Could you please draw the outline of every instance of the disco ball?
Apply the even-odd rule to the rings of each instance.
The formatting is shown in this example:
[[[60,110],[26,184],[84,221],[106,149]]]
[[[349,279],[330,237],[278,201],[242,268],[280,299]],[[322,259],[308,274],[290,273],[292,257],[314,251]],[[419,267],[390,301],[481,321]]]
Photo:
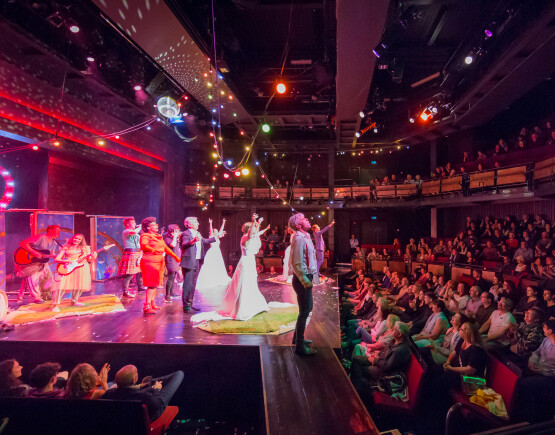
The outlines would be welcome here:
[[[172,118],[176,117],[179,113],[180,109],[175,100],[170,97],[165,96],[160,98],[157,103],[157,109],[161,115],[168,118]]]

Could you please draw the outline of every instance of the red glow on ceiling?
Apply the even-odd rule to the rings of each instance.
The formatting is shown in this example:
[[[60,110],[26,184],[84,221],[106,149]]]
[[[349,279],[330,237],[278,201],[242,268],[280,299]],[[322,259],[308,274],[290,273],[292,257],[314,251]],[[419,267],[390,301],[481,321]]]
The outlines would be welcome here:
[[[6,93],[6,92],[0,89],[0,97],[6,98],[6,99],[51,117],[57,119],[58,115],[43,108],[33,103],[29,100],[24,100],[20,97],[15,97]],[[61,121],[67,124],[78,128],[94,135],[103,136],[107,133],[93,130],[89,126],[81,124],[76,121],[62,115],[60,118]],[[123,146],[143,154],[161,161],[166,162],[164,158],[158,155],[149,152],[134,145],[128,143],[122,140],[111,140]]]
[[[160,167],[145,161],[134,158],[118,152],[100,147],[93,144],[85,142],[77,137],[58,132],[58,137],[72,141],[95,149],[124,159],[145,166],[158,170],[162,170]],[[0,108],[0,117],[13,121],[50,134],[56,134],[55,130],[46,128],[44,125],[28,121],[22,118],[19,118],[10,113],[3,113]]]

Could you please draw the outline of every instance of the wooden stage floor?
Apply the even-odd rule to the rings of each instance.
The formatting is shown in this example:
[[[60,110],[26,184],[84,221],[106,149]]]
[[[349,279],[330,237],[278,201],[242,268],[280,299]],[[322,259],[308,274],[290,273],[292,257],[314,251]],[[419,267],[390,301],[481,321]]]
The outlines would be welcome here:
[[[164,289],[158,289],[156,303],[163,308],[157,314],[145,316],[142,312],[144,293],[140,293],[135,299],[121,299],[127,311],[106,314],[77,316],[25,325],[19,325],[13,331],[0,335],[0,340],[36,341],[97,342],[225,345],[269,346],[290,346],[293,332],[277,335],[215,335],[193,327],[190,321],[191,314],[183,313],[181,299],[174,299],[173,304],[164,304],[163,299]],[[306,338],[313,340],[313,347],[340,348],[340,333],[337,290],[331,287],[337,284],[322,284],[314,288],[314,305],[313,314],[306,332]],[[296,298],[292,286],[274,283],[266,280],[267,276],[262,276],[259,280],[259,288],[268,302],[273,301],[296,303]],[[210,311],[216,308],[223,297],[223,290],[195,295],[195,305],[203,311]],[[121,280],[110,280],[105,282],[95,282],[91,294],[115,294],[121,297]],[[14,303],[10,301],[10,307],[14,308]],[[30,303],[27,298],[23,303]]]

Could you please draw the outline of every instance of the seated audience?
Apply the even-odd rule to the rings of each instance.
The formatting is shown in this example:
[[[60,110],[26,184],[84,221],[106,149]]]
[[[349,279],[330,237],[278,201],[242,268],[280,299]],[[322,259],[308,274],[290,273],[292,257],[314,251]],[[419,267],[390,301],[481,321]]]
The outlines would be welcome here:
[[[482,293],[480,287],[476,286],[472,286],[469,291],[470,300],[468,300],[464,311],[466,315],[473,319],[475,318],[479,308],[483,304],[480,298]]]
[[[485,291],[481,293],[480,298],[481,304],[478,309],[474,317],[474,320],[478,325],[480,327],[488,320],[493,312],[496,308],[494,296],[491,292]]]
[[[60,372],[61,365],[57,363],[43,363],[33,369],[30,374],[30,382],[34,388],[30,390],[27,397],[36,398],[62,398],[64,394],[64,390],[60,388],[55,388],[60,374],[63,379],[67,380],[68,376],[68,372]]]
[[[133,365],[127,365],[120,369],[116,374],[115,381],[117,388],[113,388],[106,392],[103,398],[113,400],[120,400],[139,401],[147,406],[150,421],[156,420],[164,411],[182,382],[185,374],[181,371],[177,371],[169,375],[163,377],[152,379],[146,382],[148,378],[143,379],[143,383],[137,385],[138,379],[138,373],[137,368]]]
[[[429,317],[424,327],[420,333],[413,336],[413,340],[418,347],[425,347],[431,344],[433,340],[438,346],[443,342],[444,336],[448,328],[449,323],[447,319],[445,305],[442,300],[436,300],[431,303],[432,313]]]
[[[100,399],[108,389],[108,374],[110,367],[108,363],[104,364],[99,375],[96,371],[90,364],[82,363],[76,366],[72,371],[68,379],[65,392],[63,397],[70,399]]]
[[[479,329],[480,333],[488,333],[482,339],[487,348],[498,348],[506,346],[510,343],[507,336],[509,328],[511,324],[517,324],[511,312],[512,306],[512,300],[504,296],[498,301],[498,309],[493,312],[490,317]]]
[[[514,257],[515,261],[519,256],[523,258],[526,263],[529,264],[533,262],[534,260],[534,251],[528,247],[526,241],[522,241],[520,242],[520,246],[514,253],[513,259]]]
[[[515,388],[514,399],[515,419],[518,421],[527,421],[533,423],[552,418],[555,405],[555,320],[551,319],[544,322],[543,326],[543,330],[545,337],[537,350],[533,352],[528,361],[528,367],[532,375],[523,377],[518,380]]]
[[[544,310],[546,314],[546,319],[555,319],[555,293],[553,290],[549,289],[544,289],[543,294],[543,298],[545,303]]]
[[[30,385],[25,384],[19,379],[22,375],[22,371],[23,367],[14,359],[11,359],[0,362],[0,396],[9,397],[25,397],[31,389]]]
[[[543,301],[539,297],[537,288],[529,286],[526,289],[526,296],[522,297],[518,302],[513,311],[513,315],[518,319],[522,319],[526,311],[533,307],[543,308]]]
[[[542,327],[543,313],[538,307],[532,307],[525,312],[524,321],[519,324],[510,324],[508,333],[509,345],[509,349],[512,354],[514,360],[518,362],[522,361],[527,361],[531,355],[540,345],[544,338]]]
[[[463,324],[469,321],[468,317],[461,313],[457,313],[451,317],[451,327],[447,330],[443,341],[440,346],[436,341],[431,341],[429,346],[425,347],[431,351],[431,357],[435,365],[440,365],[444,364],[451,353],[455,351],[457,345],[461,339],[459,334],[460,328]]]

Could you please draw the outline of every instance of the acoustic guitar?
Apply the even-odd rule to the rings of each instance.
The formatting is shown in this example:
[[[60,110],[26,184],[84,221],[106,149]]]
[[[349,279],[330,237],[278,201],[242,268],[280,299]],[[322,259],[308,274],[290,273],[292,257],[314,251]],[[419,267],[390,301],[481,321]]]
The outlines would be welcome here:
[[[42,254],[44,258],[39,258],[20,247],[16,249],[13,256],[14,262],[16,265],[23,266],[29,265],[35,263],[47,263],[50,259],[50,251],[45,249],[38,249],[31,243],[31,247]]]
[[[104,250],[107,250],[115,246],[115,244],[105,245],[103,248],[97,250],[92,253],[85,256],[79,258],[69,263],[60,263],[57,267],[57,271],[60,275],[65,276],[70,274],[77,269],[83,267],[88,256],[94,253],[98,253]]]

